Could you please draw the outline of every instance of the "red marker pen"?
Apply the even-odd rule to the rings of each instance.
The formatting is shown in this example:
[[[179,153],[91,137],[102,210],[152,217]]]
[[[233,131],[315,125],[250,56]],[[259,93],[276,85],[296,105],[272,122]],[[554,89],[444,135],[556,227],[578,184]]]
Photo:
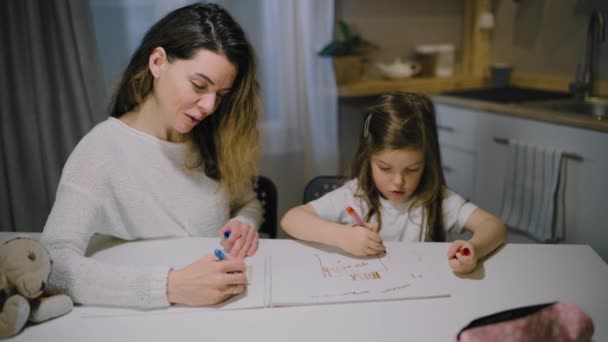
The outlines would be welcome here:
[[[362,220],[355,210],[351,207],[349,205],[346,209],[346,210],[348,213],[355,221],[359,226],[367,227]]]
[[[461,247],[459,250],[460,253],[465,256],[469,256],[471,253],[469,248],[467,247]]]

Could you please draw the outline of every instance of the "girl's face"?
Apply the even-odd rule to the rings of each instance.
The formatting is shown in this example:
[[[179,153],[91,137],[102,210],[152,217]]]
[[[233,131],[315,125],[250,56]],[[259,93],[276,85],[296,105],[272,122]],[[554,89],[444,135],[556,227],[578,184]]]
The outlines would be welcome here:
[[[371,167],[373,180],[376,187],[384,198],[396,202],[404,202],[410,198],[417,188],[421,179],[424,167],[424,156],[421,150],[417,149],[398,149],[396,150],[383,150],[372,155],[371,160]]]
[[[154,77],[154,94],[160,114],[161,124],[167,129],[184,135],[189,132],[206,117],[214,113],[224,96],[230,91],[237,74],[237,68],[223,55],[202,49],[197,52],[192,59],[176,59],[169,63],[162,49],[161,56],[154,61],[154,53],[150,59],[150,69]]]

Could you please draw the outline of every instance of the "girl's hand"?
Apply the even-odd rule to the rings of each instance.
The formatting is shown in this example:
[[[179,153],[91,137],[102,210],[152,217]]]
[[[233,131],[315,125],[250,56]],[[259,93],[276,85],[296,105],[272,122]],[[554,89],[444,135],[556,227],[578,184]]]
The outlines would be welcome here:
[[[253,255],[257,250],[259,242],[259,236],[257,231],[248,224],[237,220],[231,220],[226,223],[226,225],[220,229],[219,233],[221,238],[224,239],[224,233],[230,230],[230,234],[229,238],[224,240],[224,249],[230,252],[230,256],[242,259]]]
[[[375,255],[384,253],[386,249],[381,238],[377,232],[377,226],[372,226],[371,228],[355,225],[345,225],[345,230],[340,241],[339,247],[345,251],[356,256],[362,256]]]
[[[208,255],[203,257],[191,264],[179,270],[170,270],[167,283],[167,298],[170,303],[183,304],[191,306],[201,306],[217,304],[224,301],[233,296],[242,292],[245,288],[247,283],[246,274],[246,267],[242,259],[227,259],[223,261],[219,261],[214,255]]]
[[[452,243],[449,249],[447,254],[449,263],[450,266],[455,273],[464,274],[472,272],[475,268],[477,264],[477,258],[474,247],[470,242],[462,240],[457,240]],[[468,249],[468,256],[467,253],[466,249]]]

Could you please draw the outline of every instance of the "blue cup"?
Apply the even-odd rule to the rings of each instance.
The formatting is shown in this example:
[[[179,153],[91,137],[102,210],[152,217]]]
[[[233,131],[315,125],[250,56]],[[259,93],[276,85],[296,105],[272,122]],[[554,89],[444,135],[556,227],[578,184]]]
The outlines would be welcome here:
[[[499,63],[491,65],[490,69],[491,77],[491,83],[493,87],[505,87],[509,86],[512,69],[510,65]]]

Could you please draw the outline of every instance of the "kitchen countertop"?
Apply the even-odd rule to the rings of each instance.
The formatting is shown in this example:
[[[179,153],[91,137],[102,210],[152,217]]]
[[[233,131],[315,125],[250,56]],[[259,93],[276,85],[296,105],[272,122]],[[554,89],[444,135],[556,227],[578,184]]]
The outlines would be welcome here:
[[[482,111],[489,111],[497,114],[539,121],[591,130],[608,133],[608,120],[599,120],[592,116],[574,113],[569,113],[537,108],[533,108],[517,103],[503,103],[475,100],[456,97],[443,95],[432,96],[432,100],[437,103],[457,106]]]

